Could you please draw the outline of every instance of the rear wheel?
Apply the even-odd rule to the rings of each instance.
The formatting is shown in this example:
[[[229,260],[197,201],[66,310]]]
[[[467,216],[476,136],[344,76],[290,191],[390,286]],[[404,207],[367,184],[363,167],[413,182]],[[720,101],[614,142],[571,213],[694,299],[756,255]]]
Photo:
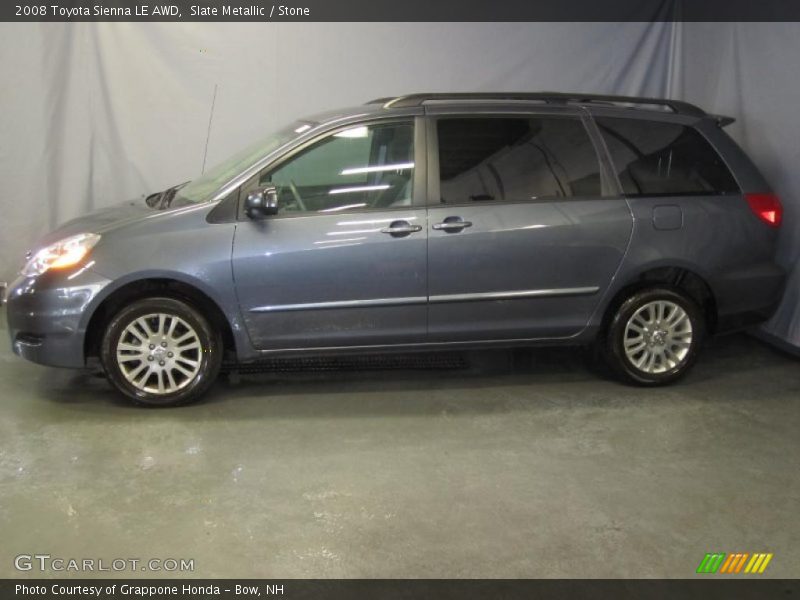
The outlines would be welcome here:
[[[667,288],[652,288],[635,292],[619,306],[611,321],[603,345],[603,353],[607,363],[626,381],[642,385],[654,386],[669,384],[685,375],[694,363],[705,334],[705,325],[702,311],[692,299],[680,290]]]
[[[220,368],[222,356],[222,343],[220,334],[200,312],[190,305],[174,298],[158,297],[139,300],[117,313],[107,326],[101,348],[101,358],[109,379],[116,388],[136,403],[152,406],[171,406],[188,403],[198,399],[215,380]]]

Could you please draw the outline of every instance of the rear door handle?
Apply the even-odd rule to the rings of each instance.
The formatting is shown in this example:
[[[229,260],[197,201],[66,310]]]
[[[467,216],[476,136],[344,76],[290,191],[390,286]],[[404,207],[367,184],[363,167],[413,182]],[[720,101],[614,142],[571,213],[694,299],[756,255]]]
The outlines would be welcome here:
[[[422,226],[418,225],[413,225],[405,221],[400,220],[393,222],[387,227],[381,229],[379,232],[391,235],[395,237],[402,237],[422,230]]]
[[[434,224],[433,227],[434,230],[442,230],[448,232],[458,232],[464,229],[472,226],[472,222],[468,221],[464,221],[459,217],[447,217],[443,222]]]

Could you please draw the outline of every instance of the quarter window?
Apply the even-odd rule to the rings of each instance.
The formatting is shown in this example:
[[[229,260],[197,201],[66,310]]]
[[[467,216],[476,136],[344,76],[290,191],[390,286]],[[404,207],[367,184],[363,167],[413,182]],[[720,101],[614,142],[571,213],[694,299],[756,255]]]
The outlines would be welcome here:
[[[625,194],[631,196],[688,195],[738,193],[739,189],[731,173],[718,154],[706,139],[693,128],[677,124],[639,119],[601,117],[594,119],[603,135]]]
[[[275,169],[264,173],[259,179],[259,185],[273,184],[277,189],[279,201],[279,214],[308,212],[331,213],[410,206],[412,201],[414,163],[413,122],[377,125],[359,125],[330,135]]]
[[[581,119],[570,117],[511,118],[493,117],[489,118],[441,118],[437,122],[440,180],[440,202],[446,204],[466,204],[493,201],[519,202],[548,198],[566,198],[580,196],[598,196],[602,193],[597,155]]]

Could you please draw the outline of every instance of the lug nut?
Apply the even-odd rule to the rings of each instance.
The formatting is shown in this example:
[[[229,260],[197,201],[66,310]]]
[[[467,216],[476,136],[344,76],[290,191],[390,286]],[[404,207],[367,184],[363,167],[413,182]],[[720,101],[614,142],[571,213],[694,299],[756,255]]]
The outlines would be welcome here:
[[[171,358],[175,355],[171,352],[168,352],[168,357]]]
[[[159,361],[159,365],[162,366],[166,365],[165,364],[165,361]]]
[[[164,341],[160,343],[162,347],[167,347],[167,343],[168,342]]]
[[[148,357],[148,361],[153,361],[154,359],[155,358],[151,355],[149,356]]]

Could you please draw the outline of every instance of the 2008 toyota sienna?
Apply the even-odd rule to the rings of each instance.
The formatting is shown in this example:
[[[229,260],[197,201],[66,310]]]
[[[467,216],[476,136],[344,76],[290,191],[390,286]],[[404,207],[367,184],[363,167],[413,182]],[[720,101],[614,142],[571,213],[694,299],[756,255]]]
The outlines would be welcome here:
[[[79,368],[98,356],[110,382],[133,401],[151,405],[173,405],[194,400],[210,387],[224,361],[243,363],[274,356],[554,344],[594,344],[622,379],[647,386],[673,382],[689,370],[706,335],[751,325],[768,318],[780,297],[785,275],[772,259],[783,209],[753,163],[721,128],[733,119],[711,115],[685,102],[646,98],[553,93],[484,93],[480,94],[421,94],[379,99],[365,105],[297,121],[189,183],[68,222],[41,240],[7,294],[8,325],[16,354],[45,365]]]

